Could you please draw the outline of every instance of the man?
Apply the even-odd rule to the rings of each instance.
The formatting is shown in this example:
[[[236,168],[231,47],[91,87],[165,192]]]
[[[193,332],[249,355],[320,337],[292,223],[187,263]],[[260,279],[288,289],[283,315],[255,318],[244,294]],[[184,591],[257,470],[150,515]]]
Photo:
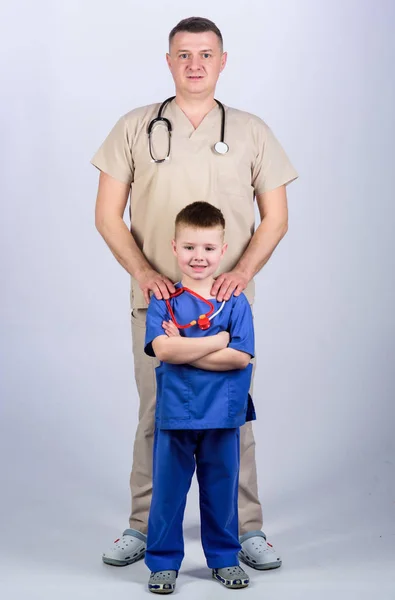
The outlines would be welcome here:
[[[210,294],[221,302],[243,291],[252,305],[254,297],[253,277],[266,263],[287,230],[287,200],[285,186],[298,176],[280,145],[267,125],[256,116],[227,107],[223,109],[214,98],[216,83],[227,61],[220,30],[210,20],[193,17],[182,21],[170,32],[167,62],[175,83],[175,96],[161,111],[159,103],[135,109],[119,120],[91,162],[101,171],[96,207],[96,226],[116,258],[132,277],[131,293],[133,350],[136,382],[140,399],[139,422],[136,434],[131,478],[132,508],[130,526],[103,556],[104,563],[121,566],[133,563],[145,554],[147,522],[152,490],[152,452],[154,427],[156,359],[144,355],[145,321],[150,294],[166,299],[175,291],[174,284],[178,279],[177,265],[168,240],[172,239],[175,215],[185,206],[195,201],[207,201],[221,209],[226,220],[229,248]],[[281,566],[280,559],[262,531],[262,511],[258,495],[255,458],[255,443],[250,422],[240,431],[239,528],[241,546],[240,559],[256,569],[270,569]],[[123,215],[130,195],[131,232],[126,226]],[[254,195],[262,222],[254,233]],[[152,124],[159,111],[162,119]]]

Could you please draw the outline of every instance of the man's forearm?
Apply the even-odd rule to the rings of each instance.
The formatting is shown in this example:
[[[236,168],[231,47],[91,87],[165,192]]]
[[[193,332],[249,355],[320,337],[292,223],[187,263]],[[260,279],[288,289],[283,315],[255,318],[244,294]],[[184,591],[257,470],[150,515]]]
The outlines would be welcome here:
[[[191,363],[192,366],[205,370],[216,371],[225,371],[246,368],[250,361],[250,355],[232,348],[226,348],[207,355]]]
[[[262,221],[255,232],[247,248],[234,269],[248,274],[249,281],[257,274],[268,261],[273,253],[278,244],[287,232],[287,224],[266,216]]]
[[[132,234],[121,217],[114,216],[110,219],[108,218],[104,221],[96,223],[97,228],[107,244],[116,259],[125,269],[129,274],[136,278],[139,274],[152,268],[137,245]]]

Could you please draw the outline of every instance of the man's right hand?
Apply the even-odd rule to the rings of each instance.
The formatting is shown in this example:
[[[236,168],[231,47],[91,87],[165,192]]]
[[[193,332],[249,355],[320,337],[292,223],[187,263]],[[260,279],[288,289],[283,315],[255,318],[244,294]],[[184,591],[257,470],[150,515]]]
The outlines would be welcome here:
[[[150,292],[152,292],[158,300],[163,299],[169,299],[170,295],[176,291],[173,283],[166,277],[152,269],[142,273],[137,279],[139,286],[142,291],[147,304],[149,304],[150,298]]]

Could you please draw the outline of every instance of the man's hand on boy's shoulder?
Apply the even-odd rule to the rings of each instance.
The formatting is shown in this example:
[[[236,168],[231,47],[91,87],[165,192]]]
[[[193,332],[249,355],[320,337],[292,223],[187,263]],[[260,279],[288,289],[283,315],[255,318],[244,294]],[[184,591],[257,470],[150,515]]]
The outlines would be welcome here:
[[[236,269],[222,274],[218,276],[213,285],[211,291],[212,296],[216,298],[219,302],[230,300],[232,293],[236,297],[240,295],[247,286],[250,280],[248,276],[243,272]]]
[[[153,269],[143,271],[136,276],[139,286],[144,296],[145,300],[149,305],[150,299],[150,293],[151,291],[157,300],[165,299],[169,299],[170,295],[176,291],[173,283],[166,276],[162,275]]]

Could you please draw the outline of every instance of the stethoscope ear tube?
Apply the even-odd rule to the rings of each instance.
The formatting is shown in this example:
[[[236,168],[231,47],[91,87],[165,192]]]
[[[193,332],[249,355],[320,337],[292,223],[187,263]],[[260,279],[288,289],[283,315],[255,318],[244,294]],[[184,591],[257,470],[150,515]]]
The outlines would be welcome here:
[[[149,151],[153,162],[158,163],[162,163],[169,159],[171,148],[171,140],[172,126],[170,121],[162,115],[168,103],[175,99],[175,95],[168,98],[161,104],[156,118],[152,119],[149,124],[147,130],[149,146]],[[168,149],[166,157],[162,159],[156,159],[153,155],[151,138],[154,126],[160,122],[164,123],[166,126],[168,134]],[[216,102],[222,112],[221,121],[221,134],[220,141],[214,145],[214,150],[217,154],[222,155],[226,154],[229,150],[229,147],[224,140],[225,132],[225,123],[226,119],[225,114],[225,109],[223,105],[219,100],[215,99]]]
[[[162,117],[156,117],[156,118],[152,120],[149,124],[147,132],[150,137],[151,134],[154,126],[159,122],[164,122],[166,125],[168,132],[170,133],[172,132],[172,128],[171,123],[168,118]]]

